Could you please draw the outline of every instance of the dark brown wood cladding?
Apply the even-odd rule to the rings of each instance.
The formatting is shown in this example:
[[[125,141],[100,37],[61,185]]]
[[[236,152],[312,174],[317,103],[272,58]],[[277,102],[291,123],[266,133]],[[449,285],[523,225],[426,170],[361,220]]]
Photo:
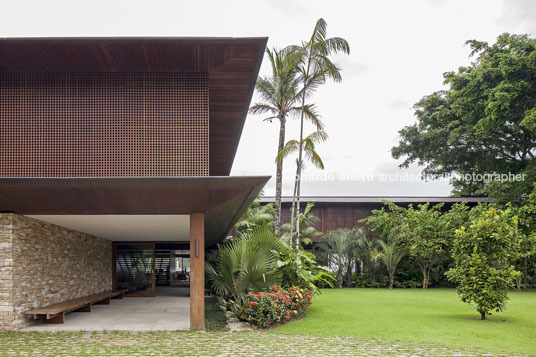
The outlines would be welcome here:
[[[326,233],[335,229],[344,228],[350,229],[359,226],[365,227],[365,225],[358,222],[361,219],[368,217],[373,209],[377,209],[381,207],[381,204],[363,204],[354,206],[342,205],[317,205],[310,210],[312,214],[319,218],[319,221],[315,228],[321,232]],[[290,208],[285,205],[282,211],[282,221],[286,223],[290,221]]]
[[[209,176],[208,140],[209,118],[207,74],[167,72],[149,73],[118,73],[104,72],[72,73],[30,72],[26,73],[0,72],[0,177],[69,177],[184,176]]]
[[[239,177],[199,177],[149,178],[128,177],[122,178],[0,178],[0,212],[12,212],[20,214],[48,215],[77,214],[111,215],[116,214],[136,215],[141,214],[168,215],[197,213],[204,212],[206,217],[205,226],[207,247],[214,245],[224,238],[258,194],[270,177],[251,176]]]
[[[267,38],[158,38],[16,38],[0,39],[0,72],[184,72],[204,72],[208,74],[209,92],[209,176],[229,176],[262,59]]]
[[[336,229],[351,229],[355,227],[365,227],[367,225],[358,221],[369,216],[370,216],[373,210],[383,208],[382,202],[355,202],[351,203],[331,202],[317,202],[310,212],[315,216],[319,218],[319,221],[315,227],[320,232],[326,233]],[[290,212],[291,202],[284,202],[282,205],[282,222],[287,224],[290,220]],[[424,202],[416,201],[417,202],[396,203],[406,207],[410,204],[416,206]],[[444,202],[444,209],[451,207],[454,202]],[[477,201],[470,201],[466,203],[470,206],[476,205]],[[486,201],[483,197],[481,202]],[[302,209],[306,207],[304,205]]]

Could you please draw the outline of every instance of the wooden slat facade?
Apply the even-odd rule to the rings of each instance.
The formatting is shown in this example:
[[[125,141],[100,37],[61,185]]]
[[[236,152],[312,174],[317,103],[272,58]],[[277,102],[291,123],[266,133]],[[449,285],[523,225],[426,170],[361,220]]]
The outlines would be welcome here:
[[[0,39],[0,73],[58,73],[59,77],[74,73],[104,73],[114,79],[114,72],[120,77],[128,73],[149,73],[153,75],[171,73],[203,74],[207,76],[208,85],[209,129],[208,176],[228,176],[230,172],[265,49],[267,38],[178,38],[168,37],[142,38],[16,38]]]
[[[453,204],[459,202],[465,202],[470,206],[476,205],[479,202],[489,202],[489,198],[484,197],[379,197],[327,197],[304,197],[302,201],[302,213],[307,201],[315,202],[315,206],[311,209],[311,213],[320,219],[315,228],[321,232],[326,233],[336,229],[351,229],[355,227],[365,227],[364,223],[358,221],[371,215],[372,211],[383,207],[382,199],[390,200],[398,204],[406,207],[410,204],[416,205],[429,202],[433,205],[440,203],[444,204],[444,209],[448,209]],[[290,220],[291,198],[284,198],[282,205],[282,222],[287,224]],[[265,203],[274,202],[273,196],[261,199],[261,203]]]

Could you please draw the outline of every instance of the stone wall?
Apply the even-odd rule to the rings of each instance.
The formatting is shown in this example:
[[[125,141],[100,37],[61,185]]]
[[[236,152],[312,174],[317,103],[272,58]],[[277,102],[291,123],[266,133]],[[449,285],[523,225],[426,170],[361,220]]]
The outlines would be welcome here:
[[[6,330],[12,325],[15,316],[12,298],[13,278],[12,270],[13,266],[12,251],[12,223],[13,215],[4,214],[0,214],[0,330]]]
[[[32,323],[32,317],[23,316],[23,312],[38,307],[60,302],[103,291],[112,289],[112,243],[106,240],[23,216],[12,214],[0,214],[0,256],[3,260],[0,272],[2,302],[0,306],[0,312],[2,319],[2,330],[18,329]]]

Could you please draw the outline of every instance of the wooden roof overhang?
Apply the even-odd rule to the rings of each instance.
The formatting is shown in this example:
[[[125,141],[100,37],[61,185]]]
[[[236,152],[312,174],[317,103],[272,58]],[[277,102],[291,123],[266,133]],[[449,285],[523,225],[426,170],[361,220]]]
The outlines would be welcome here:
[[[268,38],[193,38],[171,37],[131,37],[107,38],[0,38],[0,71],[10,72],[208,72],[209,91],[209,176],[229,176],[237,148]]]
[[[173,177],[149,178],[0,178],[0,212],[10,212],[31,215],[74,215],[79,214],[92,215],[180,215],[194,213],[205,213],[205,233],[207,246],[213,245],[225,237],[258,194],[269,178],[264,176],[232,177]]]

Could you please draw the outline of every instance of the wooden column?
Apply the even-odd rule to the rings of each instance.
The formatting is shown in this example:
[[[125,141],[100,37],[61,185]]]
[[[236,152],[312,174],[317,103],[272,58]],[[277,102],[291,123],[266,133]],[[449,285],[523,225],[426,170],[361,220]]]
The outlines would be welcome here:
[[[204,330],[205,326],[205,294],[204,251],[204,213],[192,213],[190,216],[190,329],[195,330]]]

